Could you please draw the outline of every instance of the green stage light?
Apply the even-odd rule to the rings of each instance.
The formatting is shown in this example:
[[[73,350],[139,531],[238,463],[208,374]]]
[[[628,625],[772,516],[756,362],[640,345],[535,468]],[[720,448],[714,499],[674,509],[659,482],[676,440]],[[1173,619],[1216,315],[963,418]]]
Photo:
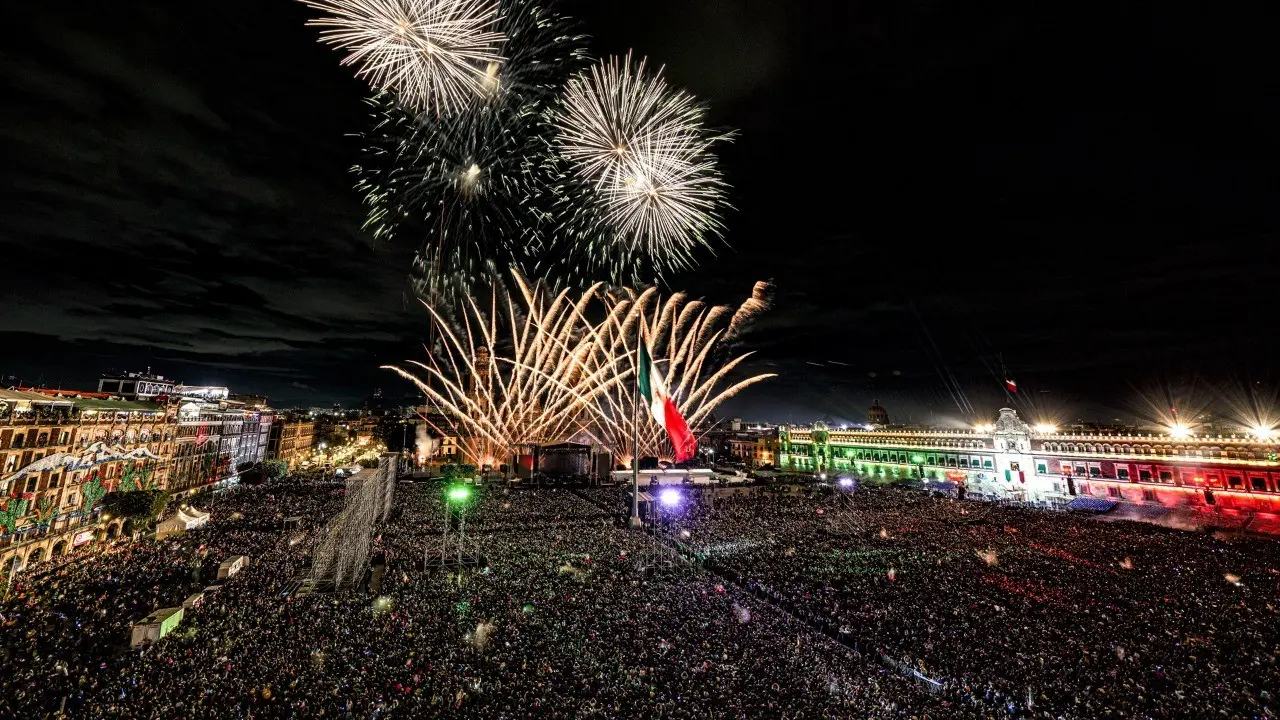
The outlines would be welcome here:
[[[448,492],[448,497],[450,501],[461,502],[467,500],[470,494],[470,489],[465,487],[456,487],[450,489]]]
[[[922,464],[924,461],[924,457],[920,455],[915,455],[912,457],[912,461],[917,464]]]

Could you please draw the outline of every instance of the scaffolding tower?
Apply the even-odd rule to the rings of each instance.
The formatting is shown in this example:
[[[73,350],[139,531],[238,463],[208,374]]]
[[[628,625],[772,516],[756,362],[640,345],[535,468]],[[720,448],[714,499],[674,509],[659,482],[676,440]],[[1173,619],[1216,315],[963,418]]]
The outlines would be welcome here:
[[[347,479],[344,506],[321,530],[320,539],[313,554],[310,583],[314,588],[337,590],[354,588],[361,582],[369,564],[375,528],[387,516],[394,491],[394,471],[391,475],[391,490],[387,489],[384,469],[381,465],[376,472],[358,472]]]
[[[471,498],[472,488],[463,485],[446,488],[444,502],[444,528],[441,538],[438,566],[442,569],[454,569],[481,565],[481,560],[479,550],[474,540],[466,534],[466,517]],[[424,547],[424,567],[429,565],[426,553],[431,549],[429,544]]]

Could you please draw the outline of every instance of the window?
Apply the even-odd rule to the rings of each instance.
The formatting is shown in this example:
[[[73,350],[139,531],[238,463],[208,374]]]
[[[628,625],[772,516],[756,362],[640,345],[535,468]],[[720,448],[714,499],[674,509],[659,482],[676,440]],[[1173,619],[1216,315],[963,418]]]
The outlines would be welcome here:
[[[1143,497],[1144,501],[1153,502],[1157,499],[1156,498],[1154,491],[1149,489],[1143,489]]]
[[[1042,462],[1037,462],[1036,467],[1037,473],[1043,475],[1048,474],[1047,469],[1046,463]]]
[[[60,475],[51,475],[48,486],[51,489],[59,487],[60,479]]]
[[[937,457],[934,455],[930,455],[927,459],[929,465],[937,465]]]
[[[1258,491],[1267,491],[1267,486],[1266,479],[1263,477],[1251,477],[1251,485],[1253,490]]]
[[[1148,482],[1152,481],[1152,477],[1151,473],[1149,469],[1139,469],[1139,477],[1140,481],[1144,482]]]
[[[1057,493],[1061,493],[1062,492],[1061,485],[1060,483],[1054,481],[1053,486],[1053,492]]]
[[[957,467],[957,459],[953,456],[947,457],[947,467]]]
[[[68,506],[73,506],[77,505],[77,495],[73,493],[69,495],[68,494],[66,504]]]
[[[1159,473],[1160,482],[1164,483],[1168,483],[1172,484],[1174,482],[1173,475],[1171,471],[1161,470]]]
[[[1087,471],[1085,466],[1081,464],[1074,465],[1074,474],[1080,476],[1085,476]]]
[[[23,447],[24,440],[25,438],[24,434],[19,433],[14,436],[13,441],[10,447],[15,449]]]
[[[1094,464],[1090,464],[1088,469],[1089,477],[1094,478],[1100,478],[1102,475],[1102,473],[1099,465]]]
[[[1120,497],[1120,493],[1119,488],[1112,486],[1108,486],[1108,494],[1112,497]]]
[[[1229,488],[1235,488],[1244,489],[1244,484],[1242,476],[1236,476],[1228,476],[1227,481]]]
[[[1117,478],[1121,480],[1129,480],[1129,471],[1127,467],[1117,467]]]
[[[991,459],[983,459],[983,465],[984,469],[992,469],[993,465]]]
[[[37,477],[33,477],[28,480],[26,487],[26,493],[34,493],[37,487],[39,478]]]
[[[959,459],[959,468],[968,468],[968,458],[963,457]]]

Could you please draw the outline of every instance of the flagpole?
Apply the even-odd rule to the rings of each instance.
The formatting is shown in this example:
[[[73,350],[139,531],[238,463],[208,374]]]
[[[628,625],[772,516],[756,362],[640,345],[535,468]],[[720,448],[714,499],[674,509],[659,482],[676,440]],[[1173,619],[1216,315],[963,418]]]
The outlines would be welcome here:
[[[638,513],[639,473],[639,443],[638,436],[639,414],[639,382],[641,342],[643,342],[641,327],[641,322],[638,318],[637,327],[637,345],[636,354],[633,364],[633,444],[632,471],[633,487],[630,526],[639,528],[642,524]]]

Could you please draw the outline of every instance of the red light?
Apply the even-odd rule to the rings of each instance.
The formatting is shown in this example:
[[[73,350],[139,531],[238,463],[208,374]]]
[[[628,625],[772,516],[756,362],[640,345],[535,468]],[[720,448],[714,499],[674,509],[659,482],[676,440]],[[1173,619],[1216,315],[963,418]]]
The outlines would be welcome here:
[[[1204,482],[1204,478],[1202,477],[1194,477],[1194,482],[1198,484],[1203,484]]]

